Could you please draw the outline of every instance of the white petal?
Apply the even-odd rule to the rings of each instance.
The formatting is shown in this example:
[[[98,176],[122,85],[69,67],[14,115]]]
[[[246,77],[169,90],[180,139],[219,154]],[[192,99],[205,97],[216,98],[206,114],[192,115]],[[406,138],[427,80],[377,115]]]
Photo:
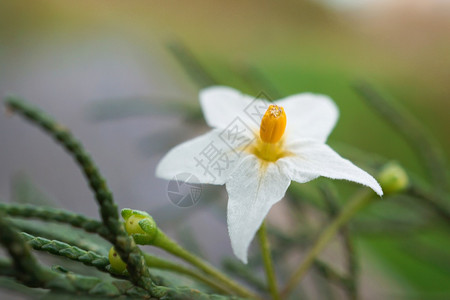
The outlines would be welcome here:
[[[296,155],[283,158],[277,161],[277,162],[293,181],[304,182],[314,179],[319,176],[322,176],[334,179],[342,179],[352,181],[369,187],[375,191],[379,196],[383,195],[383,191],[377,181],[369,174],[356,166],[348,160],[343,158],[327,145],[314,141],[299,141],[286,145],[290,151],[295,153]]]
[[[325,142],[335,125],[339,115],[338,108],[329,96],[307,93],[303,93],[301,94],[293,95],[277,101],[275,103],[284,108],[287,120],[286,134],[301,138],[312,139]]]
[[[200,101],[204,116],[208,125],[217,128],[226,128],[234,119],[239,118],[249,126],[257,126],[259,129],[261,118],[268,106],[266,101],[257,99],[251,96],[245,95],[238,91],[232,88],[220,86],[205,88],[199,93]],[[261,104],[263,107],[260,108]]]
[[[226,179],[244,154],[240,153],[234,152],[226,142],[223,137],[225,132],[223,130],[215,129],[205,134],[183,143],[177,146],[168,152],[159,163],[156,169],[156,176],[164,179],[171,180],[176,176],[185,173],[195,176],[190,179],[185,181],[195,183],[224,184]]]
[[[236,256],[246,264],[248,248],[256,233],[270,209],[275,203],[282,199],[290,183],[290,179],[286,175],[281,172],[279,167],[274,163],[263,163],[254,156],[247,156],[240,164],[232,174],[226,185],[229,198],[228,201],[228,226],[232,247]]]

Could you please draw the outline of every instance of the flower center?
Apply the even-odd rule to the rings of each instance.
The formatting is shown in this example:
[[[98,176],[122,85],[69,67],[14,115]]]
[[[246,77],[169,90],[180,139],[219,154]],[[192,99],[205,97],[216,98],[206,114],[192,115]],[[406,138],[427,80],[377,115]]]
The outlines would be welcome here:
[[[261,159],[270,162],[274,162],[281,158],[290,154],[283,147],[284,143],[282,138],[285,131],[286,123],[286,115],[282,107],[275,105],[270,105],[263,117],[261,122],[259,136],[254,144],[249,151]]]
[[[286,115],[283,108],[279,106],[275,105],[270,105],[263,117],[261,122],[260,129],[260,137],[263,142],[271,144],[277,143],[282,137],[284,133],[286,126]]]

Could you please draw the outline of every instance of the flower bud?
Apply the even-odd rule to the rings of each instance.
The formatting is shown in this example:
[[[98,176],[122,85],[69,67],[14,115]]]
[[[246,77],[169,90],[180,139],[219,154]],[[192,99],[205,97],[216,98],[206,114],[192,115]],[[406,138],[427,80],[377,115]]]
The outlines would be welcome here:
[[[409,183],[409,179],[407,174],[403,168],[399,164],[395,162],[388,162],[382,169],[378,176],[378,180],[383,190],[386,195],[397,193],[402,191],[408,187]]]
[[[111,247],[110,251],[108,256],[111,267],[112,270],[117,273],[122,274],[126,269],[126,263],[121,259],[119,255],[116,251],[114,247]]]
[[[126,209],[122,209],[122,216],[125,221],[125,228],[128,234],[133,236],[134,239],[137,244],[150,244],[153,242],[159,231],[156,223],[150,215],[145,212],[136,210]]]
[[[141,227],[139,224],[140,221],[145,218],[145,217],[137,215],[131,215],[126,221],[125,223],[125,227],[128,234],[145,234],[145,232]]]

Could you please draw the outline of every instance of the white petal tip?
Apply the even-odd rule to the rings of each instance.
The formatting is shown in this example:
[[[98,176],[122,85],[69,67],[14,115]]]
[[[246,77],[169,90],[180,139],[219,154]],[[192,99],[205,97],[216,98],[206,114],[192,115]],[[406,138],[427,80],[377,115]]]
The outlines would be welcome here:
[[[381,187],[381,186],[378,185],[375,189],[373,188],[372,188],[381,198],[383,195],[383,191]]]
[[[248,262],[248,258],[247,251],[244,252],[246,253],[237,253],[235,250],[234,253],[235,255],[242,263],[247,264]]]

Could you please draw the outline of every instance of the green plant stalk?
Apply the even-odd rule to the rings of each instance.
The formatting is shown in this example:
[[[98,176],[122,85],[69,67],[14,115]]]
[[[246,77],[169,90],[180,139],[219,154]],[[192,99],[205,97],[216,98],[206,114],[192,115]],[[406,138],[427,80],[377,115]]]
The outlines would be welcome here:
[[[334,221],[326,227],[324,231],[322,232],[312,248],[310,249],[305,258],[298,268],[293,273],[282,291],[281,295],[283,299],[287,297],[289,293],[293,290],[303,277],[314,262],[316,258],[322,251],[328,243],[335,235],[341,227],[349,221],[356,213],[369,204],[375,199],[374,194],[370,189],[364,189],[357,193],[345,206]]]
[[[55,275],[55,280],[49,282],[49,286],[40,286],[43,288],[49,288],[56,294],[50,293],[48,295],[57,295],[64,299],[69,298],[77,297],[81,296],[82,299],[153,299],[144,289],[134,286],[131,282],[122,280],[118,281],[107,282],[101,281],[97,278],[92,277],[75,275],[74,273],[61,274],[51,270],[46,271]],[[214,294],[206,294],[198,290],[187,287],[178,287],[174,288],[160,287],[167,293],[164,299],[179,300],[183,300],[187,299],[194,300],[242,300],[241,298],[225,296]],[[6,260],[0,259],[0,276],[18,277],[17,272],[12,263]],[[31,286],[28,284],[25,286],[36,287],[35,285]],[[82,296],[87,295],[87,297]]]
[[[0,210],[11,216],[18,217],[37,218],[46,221],[52,221],[69,224],[75,227],[83,229],[88,232],[97,233],[102,236],[105,236],[105,229],[101,222],[67,211],[51,208],[32,205],[21,205],[0,203]],[[22,235],[35,250],[42,250],[57,255],[63,256],[73,260],[80,261],[87,265],[96,267],[101,271],[110,272],[106,267],[110,264],[108,260],[105,256],[98,255],[95,251],[86,251],[78,247],[56,240],[52,240],[41,237],[36,237],[27,233],[21,233]],[[203,275],[192,270],[171,262],[148,254],[144,254],[144,258],[148,267],[174,271],[185,274],[205,283],[220,292],[230,293],[229,291]]]
[[[320,260],[316,259],[314,262],[314,265],[317,270],[320,274],[322,276],[330,282],[336,283],[337,284],[346,289],[346,290],[351,288],[353,284],[350,278],[348,278],[342,274],[341,274],[336,270],[326,263]]]
[[[332,280],[342,286],[350,299],[355,300],[358,298],[357,284],[358,278],[358,263],[353,243],[347,223],[341,227],[340,232],[343,239],[343,243],[348,265],[348,277],[342,275],[325,263],[316,259],[314,264],[316,267],[326,279]],[[338,203],[338,195],[332,190],[330,184],[319,186],[329,213],[331,219],[335,218],[340,210]]]
[[[2,276],[15,277],[16,275],[15,269],[13,267],[10,261],[6,259],[1,258],[0,261],[0,276]]]
[[[86,217],[82,215],[67,211],[50,207],[45,207],[27,204],[12,204],[0,203],[0,211],[2,211],[6,214],[13,217],[34,218],[39,219],[44,221],[48,221],[68,224],[74,227],[82,229],[90,233],[95,233],[105,238],[109,238],[109,232],[101,222]]]
[[[229,289],[240,296],[258,299],[260,298],[255,294],[231,279],[226,275],[211,265],[195,255],[183,248],[174,241],[167,236],[162,232],[159,228],[155,238],[152,242],[151,245],[158,247],[186,261],[219,281]]]
[[[235,294],[246,297],[256,297],[256,295],[234,281],[223,273],[206,262],[202,259],[183,248],[176,242],[168,237],[157,225],[153,218],[147,212],[125,208],[120,212],[125,222],[125,226],[126,230],[133,238],[136,243],[142,245],[152,245],[160,248],[174,255],[183,259],[212,277],[219,281]]]
[[[344,225],[341,230],[344,243],[344,247],[346,250],[347,256],[348,274],[349,272],[348,279],[350,280],[344,280],[342,283],[346,285],[346,289],[349,299],[355,300],[358,299],[358,277],[359,269],[358,256],[354,244],[353,240],[351,236],[349,227],[348,225]]]
[[[145,253],[144,254],[144,259],[148,267],[153,268],[171,271],[175,271],[176,273],[183,274],[187,275],[202,282],[211,287],[215,290],[229,295],[230,291],[206,276],[193,270],[173,262]]]
[[[267,236],[266,223],[264,220],[258,231],[258,236],[265,270],[268,288],[271,295],[274,300],[279,300],[280,296],[278,291],[275,273],[271,256],[270,247],[269,242]]]
[[[113,197],[104,179],[89,155],[79,141],[74,138],[67,128],[58,123],[52,118],[43,112],[24,101],[13,97],[10,97],[5,100],[6,105],[12,112],[16,112],[21,114],[34,124],[38,125],[60,143],[76,161],[83,172],[94,194],[100,209],[102,220],[109,232],[108,239],[114,246],[123,261],[127,262],[127,268],[133,282],[148,291],[155,297],[161,297],[167,292],[162,289],[158,289],[151,279],[140,250],[134,242],[125,231],[119,217],[117,206],[114,202]]]
[[[62,210],[31,205],[21,205],[0,203],[0,210],[11,216],[18,217],[32,217],[47,221],[52,221],[70,224],[75,227],[80,228],[92,233],[97,233],[103,236],[104,230],[102,223],[88,218],[82,215]],[[78,247],[56,240],[52,240],[41,237],[36,237],[23,231],[21,234],[30,245],[36,250],[41,250],[46,251],[52,254],[66,257],[72,260],[79,261],[87,265],[95,267],[101,271],[110,272],[107,268],[109,261],[107,257],[99,255],[93,251],[86,251]],[[148,254],[144,254],[144,258],[147,266],[160,269],[175,271],[187,275],[205,283],[220,292],[230,293],[229,291],[203,275],[199,273],[172,262]]]
[[[449,224],[450,222],[450,207],[447,200],[446,201],[445,196],[441,197],[439,193],[434,192],[430,192],[429,189],[426,189],[417,182],[413,182],[406,191],[407,194],[413,197],[415,197],[423,201],[423,203],[433,210],[434,212]]]
[[[31,221],[32,220],[11,218],[9,221],[13,226],[19,230],[35,236],[43,237],[52,240],[57,240],[88,251],[92,251],[106,256],[111,245],[110,243],[96,236],[92,236],[92,239],[84,236],[84,232],[79,232],[76,230],[70,231],[71,227],[64,228],[60,228],[61,226],[50,226],[45,223],[39,223]]]
[[[98,254],[92,251],[86,251],[75,246],[55,240],[51,240],[40,237],[36,237],[32,235],[22,232],[21,235],[33,249],[38,250],[45,251],[52,254],[68,258],[72,260],[81,262],[86,265],[95,267],[101,271],[110,273],[108,267],[110,263],[107,257]],[[219,285],[206,277],[180,265],[171,262],[148,254],[144,254],[145,261],[148,267],[174,271],[188,275],[203,282],[218,291],[227,293],[228,291],[223,288]]]
[[[40,237],[36,237],[27,233],[24,232],[20,233],[22,237],[33,249],[38,250],[45,251],[52,254],[60,256],[65,257],[72,260],[81,262],[86,265],[95,267],[99,270],[104,272],[108,272],[107,267],[110,263],[107,257],[100,255],[92,251],[86,251],[82,249],[60,241],[55,240],[51,240]]]
[[[7,250],[12,259],[13,266],[15,270],[15,277],[26,284],[32,286],[43,286],[47,281],[52,279],[52,276],[42,268],[33,256],[29,248],[14,228],[6,219],[2,212],[0,215],[0,242]]]
[[[61,273],[51,270],[40,265],[32,254],[29,247],[19,233],[14,228],[6,218],[4,214],[0,212],[0,243],[5,247],[12,259],[12,262],[2,261],[0,265],[2,269],[0,274],[13,277],[20,281],[28,287],[36,287],[58,291],[68,292],[74,294],[87,294],[106,297],[110,297],[122,295],[131,295],[145,297],[149,296],[147,291],[141,288],[134,286],[129,282],[124,284],[116,284],[113,282],[106,282],[95,277],[81,276],[70,273]]]
[[[248,265],[245,265],[233,259],[227,259],[222,262],[223,266],[226,271],[231,274],[235,277],[241,279],[259,291],[266,293],[268,290],[265,282],[258,277],[255,271],[248,267]]]

